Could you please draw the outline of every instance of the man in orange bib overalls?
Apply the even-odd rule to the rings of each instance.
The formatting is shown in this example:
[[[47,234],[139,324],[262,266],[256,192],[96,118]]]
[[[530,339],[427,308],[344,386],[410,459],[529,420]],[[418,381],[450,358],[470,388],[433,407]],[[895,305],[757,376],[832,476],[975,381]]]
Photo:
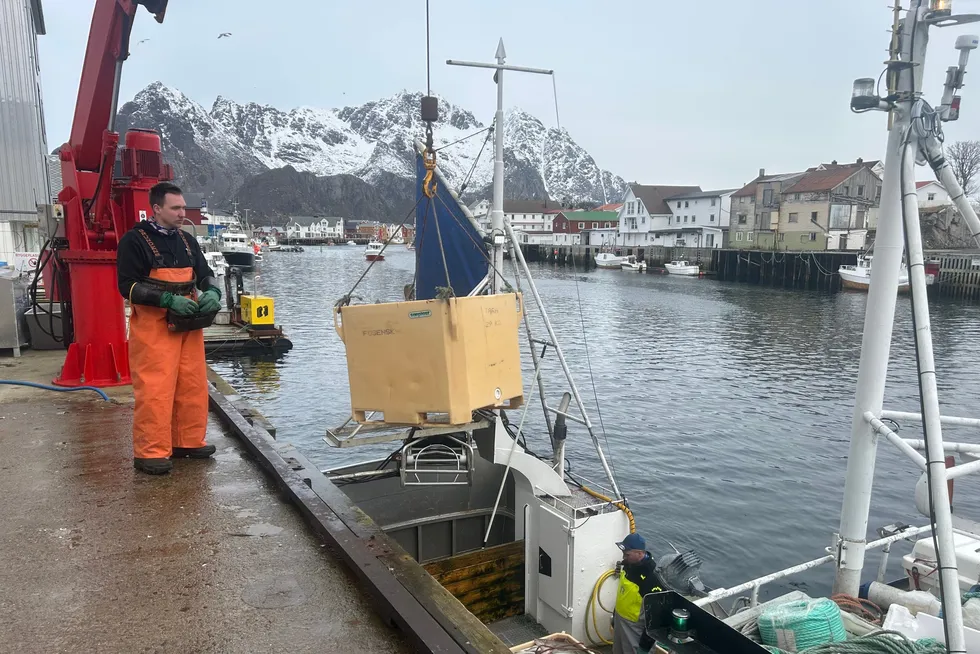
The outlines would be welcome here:
[[[117,256],[118,284],[122,296],[129,300],[132,309],[129,326],[129,357],[135,400],[133,431],[134,467],[143,472],[156,475],[169,473],[172,468],[171,458],[209,458],[216,448],[205,443],[208,414],[208,399],[203,328],[210,324],[220,307],[221,292],[196,239],[190,237],[179,228],[185,217],[185,204],[181,189],[167,182],[153,186],[149,196],[153,217],[139,223],[120,239]]]

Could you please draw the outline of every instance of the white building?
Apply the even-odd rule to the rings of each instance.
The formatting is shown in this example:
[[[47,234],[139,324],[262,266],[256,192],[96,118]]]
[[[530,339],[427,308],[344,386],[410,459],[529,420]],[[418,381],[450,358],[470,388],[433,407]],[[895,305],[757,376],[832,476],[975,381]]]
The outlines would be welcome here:
[[[663,237],[655,239],[657,243],[677,247],[722,248],[724,240],[724,235],[730,225],[731,213],[731,195],[739,189],[726,189],[722,190],[682,193],[665,199],[673,215],[669,223],[663,230]]]
[[[304,216],[291,216],[286,226],[286,234],[288,239],[342,239],[344,235],[344,222],[342,218],[336,217]]]
[[[40,68],[37,53],[37,36],[46,34],[41,0],[20,0],[12,2],[0,2],[0,92],[0,204],[0,260],[13,265],[16,252],[37,252],[41,246],[38,225],[37,205],[52,202],[48,172],[48,148],[42,111]]]
[[[916,183],[918,199],[918,206],[921,208],[929,208],[945,206],[952,204],[951,199],[947,191],[936,181],[921,181]]]
[[[553,229],[553,219],[561,210],[561,205],[555,201],[527,200],[504,200],[504,218],[512,225],[521,243],[550,245],[554,244]],[[470,211],[481,228],[486,233],[490,232],[491,224],[490,213],[492,204],[486,200],[481,200],[470,207]]]
[[[665,199],[687,193],[701,193],[700,186],[652,186],[636,184],[631,184],[623,199],[623,205],[619,213],[619,228],[617,244],[626,247],[639,247],[655,245],[665,245],[667,240],[674,241],[674,232],[668,231],[672,228],[673,213]]]

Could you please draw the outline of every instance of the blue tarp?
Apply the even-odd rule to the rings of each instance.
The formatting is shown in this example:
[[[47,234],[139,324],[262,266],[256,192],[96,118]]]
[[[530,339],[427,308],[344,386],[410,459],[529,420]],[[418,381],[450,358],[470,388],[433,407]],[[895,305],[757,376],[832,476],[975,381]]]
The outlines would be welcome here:
[[[416,299],[434,299],[437,295],[436,287],[447,287],[446,268],[449,272],[449,284],[456,296],[466,296],[486,277],[488,270],[488,257],[486,247],[479,233],[466,216],[460,205],[442,182],[436,181],[437,191],[434,197],[430,199],[423,194],[422,187],[426,172],[421,155],[417,153],[416,160],[417,179],[416,194],[417,199],[415,244],[416,260]],[[445,253],[446,266],[442,263],[442,249]],[[440,228],[437,233],[436,220]],[[440,232],[442,245],[440,250]]]

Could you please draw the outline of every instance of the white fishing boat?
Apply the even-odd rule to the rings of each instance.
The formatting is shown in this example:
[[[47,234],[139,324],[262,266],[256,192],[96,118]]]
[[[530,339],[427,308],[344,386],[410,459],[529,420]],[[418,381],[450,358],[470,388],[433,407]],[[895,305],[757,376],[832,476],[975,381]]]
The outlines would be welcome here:
[[[685,260],[676,260],[665,264],[665,268],[669,274],[683,276],[698,276],[700,273],[700,268],[697,264],[693,264]]]
[[[634,255],[628,255],[620,265],[622,270],[634,272],[645,272],[647,268],[646,262],[641,259],[639,259]]]
[[[385,259],[383,252],[384,248],[384,244],[376,240],[372,240],[367,245],[365,251],[365,258],[369,261],[380,261]]]
[[[841,265],[837,271],[841,279],[841,284],[843,288],[867,292],[870,285],[873,255],[858,255],[856,265]],[[903,264],[899,275],[898,292],[908,292],[910,287],[907,267]]]
[[[624,257],[618,256],[610,252],[602,252],[594,257],[595,264],[599,268],[616,269],[620,269],[623,261],[624,261]]]

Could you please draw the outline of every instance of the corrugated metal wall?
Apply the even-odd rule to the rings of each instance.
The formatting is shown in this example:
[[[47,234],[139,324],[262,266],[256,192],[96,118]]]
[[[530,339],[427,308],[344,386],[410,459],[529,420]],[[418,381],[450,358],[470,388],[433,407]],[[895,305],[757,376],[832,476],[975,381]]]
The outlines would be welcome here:
[[[48,150],[44,123],[36,36],[44,30],[39,0],[0,0],[0,221],[36,221],[36,205],[51,202],[48,175]]]

